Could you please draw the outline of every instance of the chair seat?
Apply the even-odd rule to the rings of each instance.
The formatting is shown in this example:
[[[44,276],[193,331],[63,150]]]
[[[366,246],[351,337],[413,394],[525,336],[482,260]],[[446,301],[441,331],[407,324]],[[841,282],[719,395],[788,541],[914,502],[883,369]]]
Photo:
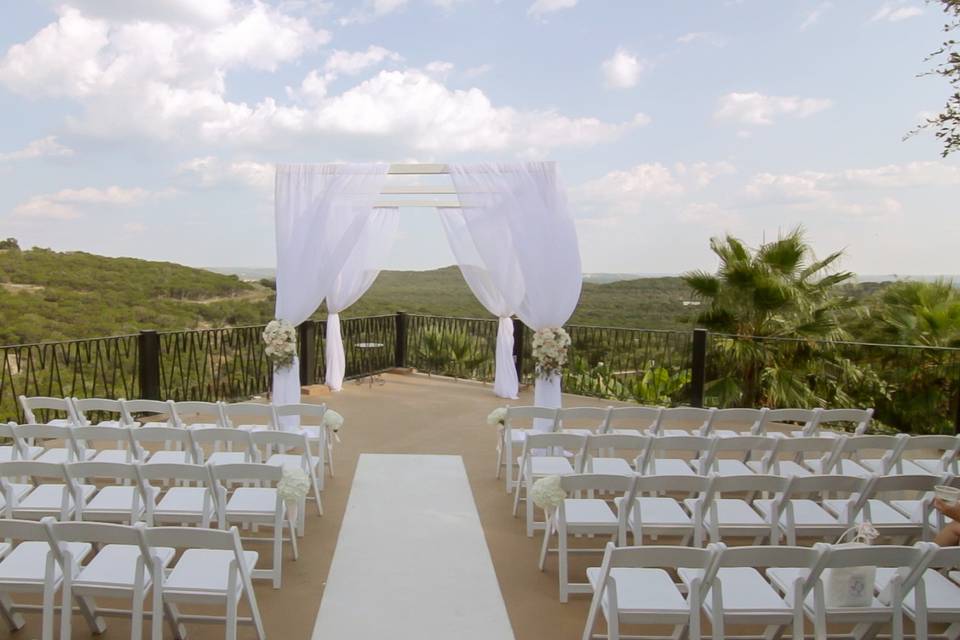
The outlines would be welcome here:
[[[721,476],[734,476],[751,475],[755,473],[752,468],[740,460],[732,459],[719,459],[714,461],[714,464],[709,471],[717,474]],[[708,475],[702,468],[703,460],[696,460],[692,462],[693,467],[702,475]]]
[[[268,430],[272,430],[271,429],[270,425],[264,424],[238,424],[234,428],[245,431],[252,432],[256,432]]]
[[[725,567],[718,570],[717,577],[721,584],[724,614],[754,614],[764,616],[782,614],[785,621],[792,619],[792,608],[770,585],[756,569],[748,567]],[[681,580],[689,587],[695,578],[703,576],[703,571],[698,569],[680,568],[678,574]],[[713,604],[711,595],[709,590],[703,604],[706,611],[712,611]]]
[[[782,460],[772,467],[769,473],[786,477],[807,477],[813,475],[809,469],[798,463],[792,460]],[[755,473],[763,473],[763,463],[759,460],[746,462],[746,465]]]
[[[942,475],[938,469],[939,461],[929,461],[931,466],[923,466],[912,460],[901,459],[899,466],[902,471],[898,471],[896,465],[891,471],[891,473],[900,473],[912,475]]]
[[[534,477],[556,475],[568,475],[574,473],[574,469],[570,463],[566,458],[557,456],[530,456],[532,474]],[[522,458],[517,458],[517,464],[522,466]]]
[[[161,450],[151,453],[144,464],[189,464],[191,460],[187,451]]]
[[[136,487],[123,485],[110,485],[102,488],[83,508],[84,514],[126,514],[128,520],[132,509],[135,496],[139,497],[139,492]],[[137,499],[141,513],[143,509],[143,499]]]
[[[214,423],[208,423],[198,422],[196,423],[192,423],[185,425],[186,428],[192,430],[204,429],[213,428],[220,428],[221,425]]]
[[[757,526],[764,527],[768,526],[763,517],[748,505],[744,500],[732,498],[718,498],[714,500],[719,520],[718,525],[722,527],[727,526]],[[683,500],[689,510],[693,512],[696,498],[688,498]],[[704,518],[704,523],[711,523],[712,509],[707,509]]]
[[[299,454],[278,454],[272,454],[267,460],[265,464],[282,467],[287,466],[293,466],[301,469],[303,465],[303,456]],[[312,459],[314,466],[319,466],[320,462],[320,459]]]
[[[895,509],[890,504],[878,499],[868,499],[870,507],[870,522],[875,526],[908,526],[913,524],[909,518]],[[848,501],[840,499],[828,499],[823,501],[823,505],[831,512],[837,516],[840,521],[848,522]],[[855,516],[854,522],[859,523],[863,521],[863,510]]]
[[[922,524],[923,516],[923,500],[919,499],[897,499],[888,501],[890,505],[899,511],[905,513],[912,523]],[[931,507],[928,520],[928,524],[935,529],[940,528],[939,519],[939,513],[936,509]],[[953,521],[948,517],[944,515],[944,521],[949,522]]]
[[[827,601],[826,613],[828,617],[842,615],[849,612],[856,612],[857,621],[884,621],[890,617],[890,608],[882,604],[875,596],[869,607],[845,608],[829,606]],[[768,568],[766,573],[771,582],[783,592],[785,601],[793,601],[794,581],[799,577],[805,577],[809,574],[809,570],[801,568]],[[804,606],[809,614],[815,610],[814,597],[814,591],[813,588],[804,600]]]
[[[137,563],[141,555],[139,547],[132,545],[110,544],[103,547],[89,563],[83,567],[74,580],[74,589],[105,588],[132,590],[135,584]],[[175,556],[175,549],[163,547],[152,547],[150,552],[160,558],[162,564],[165,568]],[[150,572],[145,570],[146,585],[150,584]]]
[[[926,594],[926,603],[927,613],[931,618],[930,622],[939,622],[948,617],[955,621],[960,621],[960,587],[945,576],[934,570],[928,568],[923,577]],[[876,571],[876,588],[881,591],[893,577],[897,570],[893,568],[880,567]],[[904,608],[911,614],[915,612],[915,593],[912,589],[904,598]],[[880,601],[886,600],[881,592]]]
[[[580,428],[572,428],[570,429],[561,429],[560,432],[564,433],[568,433],[577,435],[588,436],[592,435],[596,432],[590,429]]]
[[[13,510],[15,518],[22,513],[60,514],[62,502],[64,492],[69,491],[64,484],[41,484],[19,501],[17,507]],[[94,485],[84,484],[79,486],[85,503],[96,490]],[[70,509],[74,506],[73,496],[69,495],[68,502]]]
[[[795,526],[807,528],[818,527],[826,527],[838,529],[847,527],[843,524],[837,518],[814,501],[809,499],[790,499],[789,503],[793,510]],[[769,499],[757,499],[753,501],[754,507],[761,512],[768,521],[771,515],[773,500]],[[779,514],[779,522],[784,526],[787,522],[787,516],[785,511]]]
[[[573,526],[611,526],[616,527],[618,523],[618,518],[605,500],[599,499],[564,499],[564,508],[567,524]]]
[[[643,436],[648,435],[647,430],[631,429],[610,429],[609,433],[624,435],[628,435]]]
[[[128,450],[122,449],[109,449],[96,452],[92,460],[96,462],[123,463],[129,463],[132,459]]]
[[[685,429],[662,429],[658,435],[665,436],[687,436],[696,435],[696,431],[693,431]]]
[[[273,515],[277,507],[277,489],[268,487],[237,487],[226,503],[226,513],[228,517],[246,514],[263,515]]]
[[[301,432],[307,435],[308,440],[312,441],[316,441],[320,440],[322,432],[325,427],[318,425],[304,425],[299,428]],[[513,431],[521,431],[519,430],[510,430]]]
[[[635,474],[634,470],[627,461],[621,458],[598,458],[590,458],[589,465],[592,473],[611,475],[618,475],[631,476]]]
[[[869,477],[872,473],[870,470],[862,466],[853,460],[847,459],[842,459],[834,467],[830,473],[841,475],[852,476],[863,478]],[[806,465],[816,474],[823,474],[823,461],[819,459],[805,461]]]
[[[636,508],[632,510],[627,519],[632,527],[639,525],[646,527],[677,527],[687,529],[692,528],[692,522],[690,517],[675,499],[669,497],[651,496],[641,496],[634,499]],[[618,498],[614,502],[619,505],[622,499]],[[637,519],[639,510],[639,522]]]
[[[16,546],[0,563],[0,584],[19,584],[28,583],[42,586],[45,580],[45,571],[47,556],[50,550],[49,543],[40,541],[25,541]],[[88,543],[75,542],[65,544],[76,562],[83,560],[92,550],[92,545]],[[55,564],[54,572],[58,582],[61,575],[60,566]]]
[[[12,483],[10,485],[17,502],[21,501],[23,497],[33,489],[34,485],[30,484]],[[6,506],[6,500],[4,495],[0,492],[0,507]]]
[[[217,451],[210,454],[206,459],[206,463],[214,465],[227,464],[232,464],[245,463],[250,461],[246,454],[243,452],[225,451]]]
[[[654,614],[659,617],[686,620],[689,616],[689,610],[685,599],[667,572],[661,569],[616,567],[611,570],[611,576],[615,579],[618,608],[621,615],[638,614]],[[588,581],[596,591],[601,575],[601,570],[597,568],[588,568],[586,572]],[[604,603],[606,607],[606,597]]]
[[[738,432],[734,430],[728,429],[712,429],[709,435],[715,435],[718,437],[727,438],[748,435],[752,435],[748,432]]]
[[[941,471],[941,459],[912,459],[911,462],[924,470],[922,473],[928,473],[936,475],[940,475],[944,472]]]
[[[196,596],[211,596],[224,598],[228,596],[229,567],[235,558],[234,552],[227,550],[195,549],[186,549],[177,564],[167,577],[164,584],[164,597],[171,600],[189,600]],[[243,551],[243,557],[249,571],[255,566],[258,558],[258,553],[253,551]],[[238,599],[242,591],[242,582],[238,579],[234,597]]]
[[[671,458],[656,458],[651,461],[650,467],[646,472],[647,475],[682,475],[693,476],[698,475],[686,460]]]
[[[171,487],[164,494],[155,509],[155,516],[165,515],[175,516],[180,515],[202,515],[205,498],[208,494],[204,487]]]
[[[36,460],[40,462],[48,462],[58,464],[62,464],[67,463],[73,460],[72,456],[69,449],[62,447],[45,449],[44,451]],[[87,449],[83,451],[84,460],[90,460],[98,453],[92,449]]]

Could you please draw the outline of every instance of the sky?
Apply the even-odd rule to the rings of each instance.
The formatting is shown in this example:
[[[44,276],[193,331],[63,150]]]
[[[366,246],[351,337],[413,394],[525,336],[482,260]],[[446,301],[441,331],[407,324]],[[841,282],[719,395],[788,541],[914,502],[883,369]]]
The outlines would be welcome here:
[[[585,272],[672,273],[717,266],[708,239],[730,233],[755,246],[801,224],[819,256],[844,249],[843,268],[865,274],[960,274],[960,158],[941,160],[939,144],[929,132],[903,140],[916,123],[943,106],[949,86],[937,77],[919,77],[941,39],[944,17],[934,4],[916,0],[368,0],[349,3],[319,0],[27,0],[5,3],[0,28],[0,237],[15,236],[24,245],[171,261],[197,266],[274,266],[272,163],[345,161],[462,162],[556,160],[567,187]],[[435,210],[403,209],[399,236],[385,267],[426,270],[453,263]]]

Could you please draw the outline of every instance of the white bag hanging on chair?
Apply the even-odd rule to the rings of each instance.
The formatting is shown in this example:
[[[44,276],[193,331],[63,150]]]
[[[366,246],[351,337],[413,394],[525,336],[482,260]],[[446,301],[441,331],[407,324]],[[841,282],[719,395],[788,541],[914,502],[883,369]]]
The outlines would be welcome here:
[[[876,577],[876,566],[854,566],[848,567],[826,568],[823,577],[826,601],[831,608],[869,607],[872,602]],[[840,548],[861,547],[869,546],[878,535],[876,529],[867,521],[845,531],[838,539],[835,546]],[[850,542],[841,542],[851,534],[855,534]]]

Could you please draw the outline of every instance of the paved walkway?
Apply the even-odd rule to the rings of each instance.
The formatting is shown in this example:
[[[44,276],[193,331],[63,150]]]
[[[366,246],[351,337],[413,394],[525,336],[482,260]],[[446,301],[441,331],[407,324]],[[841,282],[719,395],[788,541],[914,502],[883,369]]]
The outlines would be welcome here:
[[[349,638],[359,640],[453,638],[460,640],[514,640],[513,634],[462,458],[454,455],[417,455],[361,454],[358,464],[313,635],[314,640]]]

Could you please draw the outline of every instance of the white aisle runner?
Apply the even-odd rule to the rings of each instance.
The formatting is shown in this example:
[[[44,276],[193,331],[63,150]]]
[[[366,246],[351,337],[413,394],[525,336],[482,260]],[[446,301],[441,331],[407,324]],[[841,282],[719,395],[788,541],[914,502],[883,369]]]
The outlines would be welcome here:
[[[513,634],[461,457],[457,456],[362,454],[359,460],[330,571],[314,629],[313,640],[400,640],[454,638],[461,640],[513,640]]]

